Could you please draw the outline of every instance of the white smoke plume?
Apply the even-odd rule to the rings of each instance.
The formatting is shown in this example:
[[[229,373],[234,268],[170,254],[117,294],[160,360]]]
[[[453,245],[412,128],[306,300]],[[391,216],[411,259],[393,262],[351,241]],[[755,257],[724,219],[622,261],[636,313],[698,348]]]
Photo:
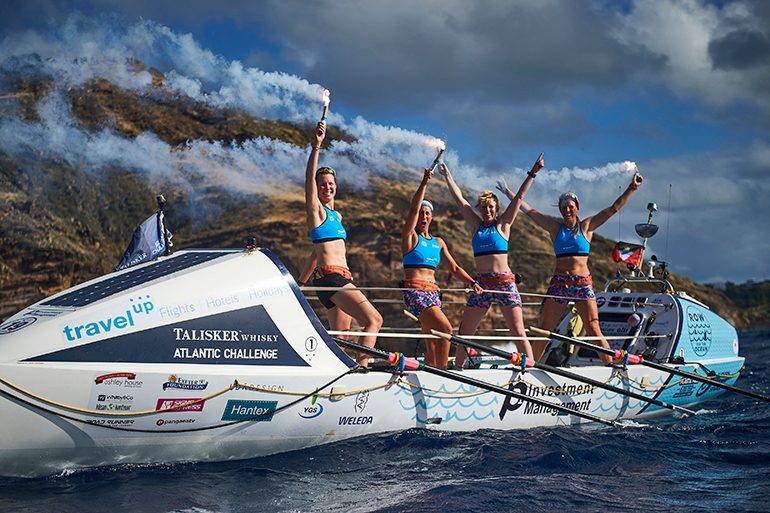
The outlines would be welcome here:
[[[83,130],[74,119],[62,91],[101,77],[123,88],[138,91],[150,90],[152,77],[148,71],[137,71],[132,59],[165,72],[164,89],[216,107],[239,108],[261,118],[281,119],[301,124],[316,124],[323,108],[324,87],[289,74],[244,67],[239,61],[230,61],[201,47],[190,34],[178,34],[152,21],[143,20],[126,28],[109,19],[91,19],[75,14],[64,25],[49,33],[31,32],[0,42],[0,64],[3,72],[33,73],[54,78],[54,90],[40,101],[40,123],[25,122],[7,113],[0,118],[0,147],[9,153],[38,152],[98,171],[105,166],[119,166],[173,184],[193,196],[199,190],[213,185],[248,194],[260,194],[301,186],[308,149],[262,137],[236,146],[222,142],[190,141],[181,148],[173,148],[149,132],[132,139],[125,139],[108,128],[91,134]],[[436,156],[435,138],[403,128],[382,126],[359,117],[349,120],[335,112],[332,100],[327,122],[356,137],[355,143],[336,142],[322,154],[322,163],[340,170],[340,180],[364,189],[370,172],[396,181],[410,175],[415,181]],[[574,183],[610,179],[626,172],[618,162],[597,168],[581,169],[543,170],[537,180],[553,193],[567,189]],[[443,156],[459,183],[473,190],[491,189],[493,180],[485,169],[462,164],[450,147]],[[505,173],[512,189],[528,170],[515,168]]]

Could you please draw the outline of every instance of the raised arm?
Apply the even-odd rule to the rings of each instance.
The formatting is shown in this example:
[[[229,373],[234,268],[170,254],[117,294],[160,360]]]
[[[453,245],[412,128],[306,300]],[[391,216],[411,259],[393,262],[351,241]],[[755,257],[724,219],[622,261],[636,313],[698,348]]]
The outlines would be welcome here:
[[[306,169],[305,190],[305,204],[307,225],[309,230],[314,229],[322,223],[324,218],[323,208],[318,196],[318,191],[315,180],[315,175],[318,165],[319,151],[322,143],[325,137],[326,123],[321,121],[314,132],[311,142],[312,146]]]
[[[580,223],[586,227],[585,232],[592,233],[607,221],[625,205],[635,190],[637,190],[643,181],[642,175],[638,172],[634,174],[631,182],[627,188],[615,201],[612,205],[604,209],[595,215],[584,220]]]
[[[402,229],[402,254],[405,255],[415,247],[418,240],[418,236],[415,230],[418,221],[420,209],[425,196],[427,185],[432,177],[433,173],[430,168],[426,168],[421,182],[411,201],[410,209]]]
[[[447,166],[443,161],[439,165],[439,173],[445,177],[447,185],[451,194],[459,208],[464,219],[470,226],[472,231],[477,230],[482,221],[473,208],[463,196],[460,189],[455,182]]]
[[[548,231],[552,241],[555,240],[561,225],[561,222],[542,214],[533,208],[522,199],[520,206],[521,210],[540,227]]]
[[[499,221],[506,231],[514,221],[525,196],[531,185],[538,171],[544,167],[543,153],[541,153],[532,168],[527,174],[518,191],[515,195],[509,195],[511,191],[507,190],[507,184],[505,187],[506,191],[504,191],[510,202],[508,206],[500,216]]]
[[[472,288],[477,294],[481,294],[483,290],[480,284],[476,281],[461,267],[457,264],[455,260],[449,252],[446,244],[443,239],[436,237],[436,240],[439,244],[441,248],[441,252],[442,256],[441,261],[444,266],[449,270],[452,275],[468,287]]]

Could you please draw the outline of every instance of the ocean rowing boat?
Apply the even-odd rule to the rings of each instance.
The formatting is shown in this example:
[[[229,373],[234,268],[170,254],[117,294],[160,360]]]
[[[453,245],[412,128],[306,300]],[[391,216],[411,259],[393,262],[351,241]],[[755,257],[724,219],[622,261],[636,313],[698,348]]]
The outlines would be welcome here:
[[[244,459],[299,449],[359,436],[415,428],[462,431],[605,423],[649,417],[687,408],[715,396],[736,380],[743,366],[735,329],[699,301],[675,291],[667,279],[635,273],[611,280],[598,297],[601,325],[619,359],[616,366],[603,367],[596,353],[579,344],[580,326],[569,314],[553,335],[543,368],[514,365],[516,354],[461,372],[435,370],[410,357],[374,349],[369,354],[389,362],[363,372],[324,328],[285,266],[269,250],[250,247],[245,250],[185,250],[78,285],[26,308],[0,326],[0,475],[38,477],[72,469],[110,465]],[[632,292],[629,286],[653,286],[652,292]],[[547,370],[548,366],[566,371],[560,375]],[[641,358],[657,367],[633,363]]]

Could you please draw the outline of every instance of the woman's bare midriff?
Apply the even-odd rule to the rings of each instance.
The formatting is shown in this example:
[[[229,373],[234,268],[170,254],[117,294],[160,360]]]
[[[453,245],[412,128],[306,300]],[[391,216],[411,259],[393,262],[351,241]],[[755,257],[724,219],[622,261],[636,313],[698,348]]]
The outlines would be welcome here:
[[[590,273],[587,263],[588,261],[588,256],[566,256],[557,258],[556,267],[554,274],[558,275],[579,276],[589,275]]]
[[[341,266],[347,268],[348,268],[346,257],[346,249],[345,240],[340,239],[326,242],[314,243],[314,247],[317,259],[316,266],[331,265]]]
[[[420,280],[432,282],[435,282],[435,273],[433,270],[425,268],[404,268],[405,278],[408,280]]]
[[[511,272],[510,266],[508,264],[508,255],[507,254],[497,254],[483,255],[475,257],[476,272],[484,274],[491,273],[502,273]]]

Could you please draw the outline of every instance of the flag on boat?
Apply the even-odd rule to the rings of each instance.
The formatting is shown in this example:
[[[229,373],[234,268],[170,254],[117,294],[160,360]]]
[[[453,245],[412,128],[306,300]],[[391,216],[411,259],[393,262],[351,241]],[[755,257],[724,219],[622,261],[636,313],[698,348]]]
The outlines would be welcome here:
[[[643,245],[621,242],[617,242],[613,250],[613,258],[615,262],[624,262],[636,266],[640,264],[644,247]]]
[[[132,239],[121,260],[114,270],[117,271],[145,262],[153,260],[166,251],[166,243],[163,211],[158,211],[142,223],[134,232]]]

